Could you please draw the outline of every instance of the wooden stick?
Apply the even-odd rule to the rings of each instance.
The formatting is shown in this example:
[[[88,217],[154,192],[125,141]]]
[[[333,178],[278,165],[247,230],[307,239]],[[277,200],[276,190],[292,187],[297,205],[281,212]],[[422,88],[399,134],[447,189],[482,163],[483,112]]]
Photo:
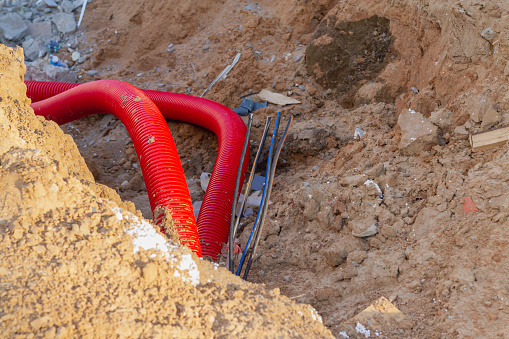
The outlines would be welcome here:
[[[509,141],[509,126],[505,126],[499,128],[483,132],[474,133],[469,136],[470,143],[473,151],[481,151],[489,149],[503,144]]]

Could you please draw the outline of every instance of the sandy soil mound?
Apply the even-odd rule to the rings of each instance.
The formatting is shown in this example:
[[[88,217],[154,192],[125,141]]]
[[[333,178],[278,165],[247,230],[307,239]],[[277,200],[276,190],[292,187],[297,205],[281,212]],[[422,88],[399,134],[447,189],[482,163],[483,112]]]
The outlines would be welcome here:
[[[130,211],[130,206],[119,205],[115,192],[94,182],[71,138],[63,133],[56,124],[34,116],[25,94],[23,52],[0,46],[0,66],[2,81],[0,92],[0,328],[3,337],[29,338],[112,337],[196,338],[201,337],[229,337],[240,334],[251,337],[331,337],[331,333],[322,325],[320,316],[311,306],[296,304],[275,290],[268,290],[261,286],[243,282],[217,266],[197,258],[188,251],[171,244],[147,221]]]

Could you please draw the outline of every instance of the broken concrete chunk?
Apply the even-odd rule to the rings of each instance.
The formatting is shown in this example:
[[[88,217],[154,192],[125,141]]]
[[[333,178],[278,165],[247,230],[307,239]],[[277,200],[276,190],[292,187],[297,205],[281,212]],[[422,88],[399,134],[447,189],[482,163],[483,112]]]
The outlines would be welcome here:
[[[45,46],[44,41],[41,37],[37,37],[36,39],[30,38],[25,40],[22,45],[24,52],[25,56],[25,60],[29,61],[33,61],[39,58],[40,58],[44,57],[47,53]]]
[[[55,8],[59,7],[58,6],[58,5],[55,1],[51,0],[44,0],[44,1],[48,7]]]
[[[468,137],[469,132],[466,130],[465,126],[458,126],[454,128],[454,133],[457,139],[462,140],[466,140]]]
[[[29,23],[28,26],[28,34],[34,38],[41,37],[51,37],[52,35],[51,21],[41,21],[39,22]]]
[[[451,125],[452,121],[452,112],[444,108],[441,108],[431,113],[430,119],[430,123],[431,122],[440,128],[444,129],[449,127]]]
[[[418,155],[422,151],[430,150],[432,146],[436,145],[438,142],[438,133],[437,135],[438,128],[427,120],[422,114],[409,109],[402,111],[398,118],[398,124],[402,131],[402,137],[399,146],[401,152],[406,155]]]
[[[68,33],[72,32],[76,30],[76,23],[73,15],[72,14],[64,13],[55,13],[57,14],[53,15],[52,21],[56,26],[58,30],[62,33]]]
[[[369,215],[365,217],[353,220],[351,223],[353,225],[352,234],[356,237],[363,238],[372,236],[378,233],[377,221],[373,215]]]
[[[354,187],[361,186],[366,181],[367,177],[365,174],[361,174],[357,175],[354,175],[346,177],[343,178],[340,183],[344,186],[356,186]]]
[[[482,118],[482,120],[481,129],[484,131],[493,127],[500,123],[502,119],[502,117],[493,106],[489,106],[486,110]]]
[[[0,29],[5,39],[13,41],[19,40],[25,36],[26,36],[28,32],[28,28],[23,21],[22,17],[16,13],[9,13],[0,17]]]
[[[68,0],[63,0],[62,2],[61,0],[60,6],[65,13],[72,13],[73,9],[74,9],[74,5]]]
[[[280,105],[298,104],[301,102],[287,96],[269,91],[270,90],[263,89],[259,94],[258,92],[258,97],[263,101],[267,101],[273,104]]]

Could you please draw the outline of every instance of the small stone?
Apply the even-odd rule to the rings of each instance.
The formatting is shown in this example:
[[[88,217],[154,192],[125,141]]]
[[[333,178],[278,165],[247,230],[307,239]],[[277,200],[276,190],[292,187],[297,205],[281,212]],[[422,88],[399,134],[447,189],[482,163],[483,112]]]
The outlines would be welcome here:
[[[126,180],[121,183],[120,190],[125,191],[130,189],[131,187],[128,181]]]
[[[345,248],[338,246],[332,246],[332,247],[327,250],[327,251],[323,253],[326,263],[331,266],[336,267],[340,265],[344,262],[347,257],[347,253]]]
[[[427,120],[422,114],[409,109],[401,112],[398,118],[398,126],[401,128],[402,134],[401,140],[399,144],[399,148],[402,153],[406,155],[419,155],[421,151],[428,151],[430,148],[438,143],[438,128]]]
[[[347,261],[347,263],[352,264],[356,266],[360,265],[368,256],[367,252],[361,250],[357,250],[348,254]]]
[[[330,287],[324,287],[326,288],[322,288],[315,291],[315,297],[317,300],[318,301],[326,301],[331,299],[332,298],[337,296],[337,292],[334,288]]]
[[[80,58],[80,53],[76,51],[74,51],[71,56],[72,60],[75,62],[79,60]]]
[[[454,128],[454,133],[457,138],[457,139],[462,140],[466,140],[468,137],[469,132],[466,130],[465,126],[458,126]]]
[[[486,109],[486,111],[482,117],[482,121],[481,128],[483,131],[491,128],[498,124],[502,121],[502,116],[498,113],[496,109],[491,106]]]
[[[200,183],[203,191],[206,192],[211,176],[211,173],[207,173],[205,172],[201,174],[200,179]]]
[[[481,31],[481,36],[485,39],[492,43],[495,38],[496,38],[497,34],[493,29],[492,27],[489,27]]]
[[[25,56],[25,60],[29,61],[33,61],[39,58],[40,58],[44,57],[47,53],[43,39],[40,37],[35,38],[37,39],[30,38],[25,40],[22,45]]]
[[[51,37],[52,35],[51,21],[41,21],[39,22],[29,23],[28,26],[28,34],[34,38],[41,37]]]
[[[22,17],[16,13],[9,13],[0,17],[0,30],[5,38],[5,39],[13,41],[19,40],[28,34],[28,28],[25,24]]]
[[[352,222],[353,223],[353,227],[352,234],[357,237],[361,238],[368,237],[372,236],[378,233],[378,228],[376,224],[376,220],[371,217],[367,218]]]
[[[96,70],[90,70],[86,72],[87,75],[93,77],[99,74],[100,73]]]
[[[73,15],[72,14],[64,13],[55,13],[57,14],[53,15],[52,21],[56,26],[58,30],[62,33],[70,33],[76,30],[76,23]]]
[[[72,13],[73,9],[74,9],[74,5],[68,0],[63,0],[60,2],[60,6],[65,13]]]
[[[341,185],[346,186],[355,186],[355,187],[363,185],[367,178],[368,177],[364,174],[359,174],[361,175],[355,175],[346,177],[341,180]]]
[[[382,235],[386,237],[395,237],[397,236],[397,232],[395,228],[393,226],[387,225],[388,226],[383,226],[380,232],[381,232]]]
[[[294,58],[294,62],[296,62],[300,61],[303,57],[304,56],[300,54],[298,55]]]
[[[44,1],[48,7],[55,8],[59,7],[58,6],[58,5],[55,1],[51,0],[44,0]]]
[[[450,126],[452,122],[452,112],[444,108],[441,108],[431,113],[430,120],[430,122],[443,129],[444,129]]]

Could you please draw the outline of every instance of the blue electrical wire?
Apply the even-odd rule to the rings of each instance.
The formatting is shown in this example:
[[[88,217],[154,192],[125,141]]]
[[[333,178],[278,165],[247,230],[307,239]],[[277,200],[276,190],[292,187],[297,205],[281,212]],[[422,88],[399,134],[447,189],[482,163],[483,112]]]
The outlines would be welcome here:
[[[251,241],[253,236],[254,235],[259,222],[259,218],[261,214],[268,186],[268,179],[271,165],[274,142],[277,134],[277,132],[280,119],[280,112],[278,112],[277,115],[274,129],[270,145],[269,154],[267,162],[267,166],[265,180],[264,189],[262,195],[261,202],[257,214],[254,225],[241,257],[236,274],[239,277],[244,261],[245,257],[250,246]]]

